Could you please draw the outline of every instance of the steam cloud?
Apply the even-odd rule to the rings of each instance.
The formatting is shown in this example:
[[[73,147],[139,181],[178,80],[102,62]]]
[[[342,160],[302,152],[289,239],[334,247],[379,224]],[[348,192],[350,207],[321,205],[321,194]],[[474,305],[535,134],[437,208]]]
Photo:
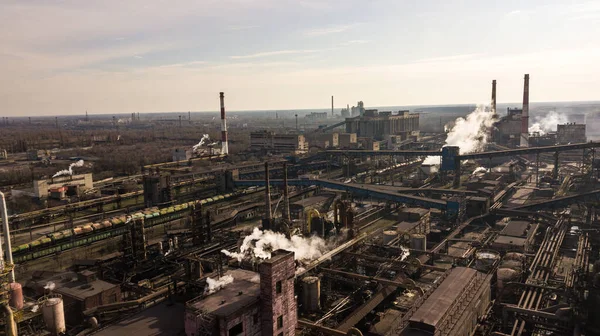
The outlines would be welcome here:
[[[528,130],[530,134],[534,133],[538,133],[542,135],[546,134],[547,132],[556,131],[557,125],[559,124],[563,124],[568,122],[568,118],[564,114],[560,114],[555,111],[551,111],[543,116],[536,116],[534,124],[530,126]]]
[[[234,281],[234,278],[230,275],[225,275],[221,277],[219,278],[221,279],[213,279],[209,277],[206,278],[207,285],[205,288],[204,295],[209,295],[214,293],[218,291]]]
[[[54,282],[49,281],[49,283],[48,281],[44,287],[44,289],[51,291],[53,291],[55,289],[56,285]]]
[[[62,170],[58,172],[52,176],[53,178],[65,175],[73,175],[73,167],[81,167],[84,165],[84,161],[83,160],[79,160],[79,161],[70,164],[68,168],[69,169]]]
[[[200,147],[207,141],[209,140],[209,136],[208,134],[204,134],[198,144],[194,145],[192,149],[195,151]]]
[[[482,173],[486,173],[487,172],[487,168],[483,167],[479,167],[475,169],[472,174],[475,175]]]
[[[478,105],[476,109],[464,118],[462,117],[456,119],[454,126],[449,130],[446,141],[445,146],[458,146],[460,149],[460,154],[467,154],[483,150],[484,147],[488,140],[488,129],[491,128],[494,122],[494,115],[483,105]],[[425,159],[423,164],[439,164],[439,157],[431,156]]]
[[[267,259],[271,257],[271,252],[279,249],[294,252],[296,260],[305,263],[312,261],[320,257],[328,250],[326,242],[321,237],[313,236],[308,238],[300,236],[292,236],[291,239],[286,238],[285,235],[267,230],[263,231],[255,227],[251,235],[245,237],[239,252],[230,252],[226,250],[220,251],[229,257],[235,258],[239,261],[246,258],[250,259],[254,258]]]

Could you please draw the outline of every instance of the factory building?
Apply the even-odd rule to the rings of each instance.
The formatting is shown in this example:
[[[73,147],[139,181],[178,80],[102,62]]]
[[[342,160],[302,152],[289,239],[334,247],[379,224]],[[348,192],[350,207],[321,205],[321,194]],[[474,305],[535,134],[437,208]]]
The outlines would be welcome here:
[[[184,149],[178,148],[172,151],[172,161],[175,162],[182,161],[186,161],[192,158],[192,152],[193,151]]]
[[[44,295],[50,290],[54,293],[62,295],[67,322],[75,324],[83,321],[83,312],[90,309],[103,305],[121,302],[121,292],[120,285],[111,283],[98,279],[95,272],[89,271],[84,271],[80,272],[68,272],[53,274],[48,276],[45,272],[35,272],[30,282],[26,283],[26,288],[32,291],[37,295]]]
[[[298,134],[278,134],[272,131],[264,131],[251,132],[250,136],[250,150],[258,151],[263,150],[280,153],[305,153],[308,149],[308,143],[305,139],[304,135]]]
[[[497,251],[513,251],[526,252],[530,250],[530,246],[532,245],[536,234],[538,230],[538,224],[523,221],[513,220],[508,223],[502,230],[491,245],[492,248]],[[498,222],[497,226],[506,225],[502,222]]]
[[[327,119],[327,112],[311,112],[311,113],[306,115],[305,118],[310,121],[325,120]]]
[[[586,124],[566,123],[568,124],[562,124],[557,125],[557,140],[558,144],[583,143],[587,141],[586,134]]]
[[[187,336],[215,335],[224,336],[240,335],[255,336],[261,335],[268,336],[294,336],[297,323],[296,309],[297,305],[294,289],[295,263],[293,252],[278,250],[272,253],[271,258],[262,262],[259,266],[259,273],[239,269],[226,271],[222,277],[233,277],[233,282],[226,285],[215,293],[201,296],[186,303],[185,324],[185,332]]]
[[[507,108],[507,115],[503,117],[497,122],[494,125],[494,131],[492,135],[494,142],[498,143],[505,144],[511,147],[515,147],[519,145],[522,126],[522,121],[521,119],[523,110],[519,108]]]
[[[8,157],[7,150],[3,149],[0,149],[0,160],[6,160]]]
[[[399,111],[396,115],[389,111],[379,112],[376,110],[365,110],[365,113],[359,117],[346,119],[346,133],[356,133],[358,137],[371,137],[380,140],[384,140],[387,135],[398,135],[402,136],[403,140],[416,135],[418,136],[419,124],[419,114],[413,113],[409,113],[409,111]]]
[[[82,191],[94,188],[93,187],[93,180],[91,172],[86,174],[70,175],[41,180],[35,180],[33,183],[33,188],[34,196],[41,199],[44,198],[48,198],[49,196],[62,195],[63,198],[68,195],[79,195]]]
[[[405,336],[438,335],[471,335],[477,327],[478,319],[484,316],[491,300],[491,275],[487,275],[470,268],[457,267],[452,269],[450,273],[442,283],[416,311],[409,320],[409,325],[401,335]]]
[[[342,149],[351,149],[356,148],[357,144],[357,137],[356,133],[340,133],[338,136],[338,140],[339,148]]]

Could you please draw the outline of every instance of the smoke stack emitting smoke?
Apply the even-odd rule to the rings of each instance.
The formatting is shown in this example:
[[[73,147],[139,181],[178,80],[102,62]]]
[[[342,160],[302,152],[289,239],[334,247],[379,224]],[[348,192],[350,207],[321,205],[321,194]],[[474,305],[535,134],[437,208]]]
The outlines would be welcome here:
[[[539,133],[539,135],[544,135],[548,132],[556,131],[557,125],[560,124],[564,124],[568,122],[568,119],[566,115],[560,114],[555,111],[550,111],[542,117],[537,115],[535,119],[536,122],[529,127],[528,132],[531,134],[535,133]]]
[[[222,143],[221,154],[226,155],[228,154],[228,146],[227,129],[225,112],[224,97],[224,92],[220,92],[220,96],[221,118],[221,127]]]
[[[497,113],[496,106],[496,100],[497,102],[496,93],[496,80],[493,80],[492,83],[492,94],[491,107],[491,111],[494,115],[495,114]]]
[[[320,257],[329,250],[325,240],[317,236],[306,237],[298,236],[293,236],[289,239],[283,234],[267,230],[263,231],[255,227],[251,235],[245,237],[238,253],[225,250],[220,251],[230,257],[240,261],[247,258],[251,259],[255,258],[262,259],[267,259],[271,257],[271,252],[280,249],[295,252],[295,260],[305,263],[315,260]]]
[[[79,160],[79,161],[73,163],[69,165],[68,169],[62,170],[53,175],[52,178],[53,178],[65,175],[73,175],[73,167],[81,167],[84,165],[84,161],[83,160]]]
[[[209,135],[204,133],[201,139],[198,144],[197,144],[192,147],[193,151],[195,151],[200,147],[207,141],[209,140]]]
[[[487,143],[489,134],[488,129],[492,127],[495,119],[493,114],[483,105],[479,105],[476,109],[464,118],[463,117],[457,118],[454,125],[448,133],[445,146],[458,146],[460,149],[460,154],[467,154],[483,150],[486,143]],[[441,163],[439,157],[431,156],[425,159],[423,164],[429,165]]]

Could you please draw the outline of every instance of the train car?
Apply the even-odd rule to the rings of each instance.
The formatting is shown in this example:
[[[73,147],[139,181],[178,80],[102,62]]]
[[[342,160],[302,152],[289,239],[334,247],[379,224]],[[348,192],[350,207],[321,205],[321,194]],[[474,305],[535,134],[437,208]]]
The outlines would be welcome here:
[[[83,226],[82,225],[82,229],[83,233],[89,233],[94,231],[94,228],[93,228],[91,223],[89,223],[87,224]]]
[[[104,224],[101,222],[97,222],[92,224],[92,229],[93,227],[94,231],[98,231],[104,228]]]

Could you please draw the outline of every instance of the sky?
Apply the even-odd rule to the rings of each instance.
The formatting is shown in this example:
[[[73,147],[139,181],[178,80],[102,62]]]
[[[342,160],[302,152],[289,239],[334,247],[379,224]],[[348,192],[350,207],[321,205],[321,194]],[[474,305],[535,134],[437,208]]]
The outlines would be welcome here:
[[[111,113],[186,111],[215,111],[219,109],[219,92],[224,90],[227,110],[303,109],[329,107],[332,94],[337,108],[362,100],[368,106],[427,105],[478,103],[489,101],[492,78],[498,80],[498,102],[519,102],[522,96],[523,74],[530,73],[530,101],[564,101],[597,100],[600,89],[600,1],[571,1],[531,0],[525,1],[389,0],[87,0],[0,0],[0,116],[19,116]]]

